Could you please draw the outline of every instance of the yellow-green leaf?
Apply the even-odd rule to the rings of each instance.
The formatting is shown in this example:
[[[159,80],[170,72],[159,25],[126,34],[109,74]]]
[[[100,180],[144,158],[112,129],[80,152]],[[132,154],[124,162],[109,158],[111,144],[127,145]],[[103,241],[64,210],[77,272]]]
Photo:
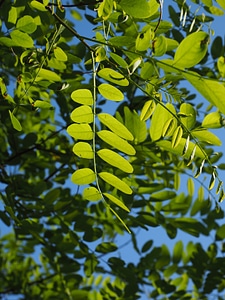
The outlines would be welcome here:
[[[111,115],[107,113],[100,113],[99,115],[98,113],[98,118],[102,124],[106,125],[106,126],[119,136],[127,140],[132,141],[133,141],[134,138],[131,132],[119,121],[114,117]]]
[[[161,36],[156,37],[153,42],[152,44],[152,48],[153,50],[154,56],[162,56],[166,53],[167,49],[167,40],[163,35],[159,35]]]
[[[93,133],[92,129],[89,124],[72,124],[68,126],[67,131],[69,135],[76,139],[85,140],[92,140],[93,138]]]
[[[127,206],[120,200],[112,195],[108,193],[104,193],[104,197],[105,196],[112,202],[121,208],[128,212],[130,212],[129,208],[127,208]]]
[[[150,100],[146,101],[143,107],[141,112],[140,119],[143,121],[145,121],[149,119],[153,113],[155,109],[156,105],[154,100]]]
[[[83,198],[90,201],[98,201],[102,199],[102,196],[98,189],[94,187],[88,187],[84,189],[83,194]]]
[[[132,189],[123,181],[116,176],[110,173],[106,172],[100,172],[98,175],[106,182],[113,186],[114,187],[119,190],[126,194],[132,194]]]
[[[146,28],[146,30],[143,29],[141,33],[139,33],[136,39],[136,44],[135,46],[137,51],[145,51],[150,47],[151,43],[152,35],[152,31],[151,26],[150,28]]]
[[[81,168],[83,169],[79,169],[74,172],[71,177],[72,182],[76,184],[81,185],[89,184],[95,181],[96,177],[94,171],[92,169],[88,168]]]
[[[11,121],[12,124],[14,129],[18,131],[21,131],[22,129],[22,127],[19,121],[9,109],[9,113]]]
[[[123,75],[116,71],[112,69],[108,68],[103,68],[98,72],[98,76],[106,80],[114,83],[121,86],[127,86],[129,85],[129,81]]]
[[[87,89],[80,89],[73,91],[71,95],[72,100],[80,104],[89,105],[93,105],[93,97],[91,91]]]
[[[208,114],[204,117],[202,124],[203,127],[208,128],[221,128],[222,126],[223,119],[222,118],[221,114],[218,112],[212,112]]]
[[[51,103],[47,102],[48,101],[36,100],[33,104],[33,106],[38,108],[47,109],[52,108],[52,107]]]
[[[159,8],[159,4],[157,0],[152,0],[148,1],[144,0],[121,0],[120,3],[119,3],[123,10],[129,15],[135,18],[147,18],[153,15],[157,12]]]
[[[176,67],[183,68],[190,68],[194,66],[200,62],[203,59],[207,52],[207,49],[209,41],[209,35],[206,33],[202,31],[198,31],[190,34],[181,42],[176,51],[174,58],[174,63]]]
[[[192,131],[192,136],[197,138],[198,140],[203,141],[209,144],[213,144],[219,146],[223,145],[222,144],[221,140],[214,134],[211,132],[205,129],[201,130],[196,130]]]
[[[65,62],[66,60],[67,62],[67,55],[61,48],[57,46],[58,47],[54,48],[54,54],[57,60]]]
[[[32,48],[34,46],[34,42],[33,40],[28,34],[17,29],[15,30],[13,30],[10,34],[11,37],[13,42],[14,42],[16,46],[18,46],[26,48]]]
[[[225,57],[223,56],[222,56],[218,58],[217,65],[219,72],[221,76],[221,77],[225,78]]]
[[[179,144],[181,140],[183,134],[183,130],[181,126],[178,126],[174,132],[172,138],[171,144],[173,148],[176,148]]]
[[[117,153],[111,150],[107,149],[102,149],[97,152],[97,153],[100,158],[105,161],[109,164],[127,173],[133,173],[133,168],[132,166],[127,160]]]
[[[94,155],[94,153],[92,148],[89,143],[83,142],[77,142],[73,147],[73,152],[79,157],[89,159],[93,159]]]
[[[57,74],[54,72],[50,70],[45,69],[41,68],[43,69],[40,69],[37,75],[39,76],[37,77],[40,77],[46,80],[52,81],[54,82],[61,81],[61,77]]]
[[[74,109],[71,114],[71,118],[74,122],[79,123],[92,123],[94,118],[93,112],[90,106],[86,105],[83,105],[79,107]]]
[[[114,101],[122,101],[124,98],[124,96],[122,92],[117,88],[109,84],[103,83],[99,85],[98,88],[99,93],[106,99]]]
[[[17,21],[16,28],[24,32],[28,33],[32,33],[36,30],[37,26],[34,19],[30,16],[28,15],[26,15],[22,17]]]
[[[188,103],[182,103],[180,107],[180,117],[181,121],[187,129],[192,129],[194,126],[196,122],[196,111],[192,105]]]
[[[48,10],[46,9],[44,4],[43,4],[38,1],[34,0],[30,2],[30,5],[34,8],[40,11],[45,12]]]
[[[170,136],[172,135],[174,131],[177,124],[177,122],[175,118],[172,118],[168,119],[164,125],[162,132],[162,135],[163,137]]]
[[[133,146],[123,139],[116,134],[110,131],[106,130],[102,130],[102,131],[97,132],[97,135],[104,141],[113,147],[129,155],[135,155],[136,152]]]

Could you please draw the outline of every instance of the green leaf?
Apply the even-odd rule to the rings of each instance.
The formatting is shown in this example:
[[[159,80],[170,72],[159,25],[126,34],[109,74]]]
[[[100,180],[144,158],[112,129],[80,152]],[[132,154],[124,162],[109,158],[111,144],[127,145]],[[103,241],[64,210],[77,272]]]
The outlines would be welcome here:
[[[221,76],[221,77],[225,78],[225,58],[224,56],[220,56],[217,61],[217,67]]]
[[[172,138],[171,145],[174,149],[175,148],[179,145],[183,134],[183,130],[181,126],[178,126],[174,132]]]
[[[147,2],[146,0],[137,0],[139,1],[133,0],[121,0],[120,3],[120,5],[125,12],[129,15],[135,18],[147,18],[153,15],[158,11],[159,7],[159,5],[157,1],[155,0],[151,0]]]
[[[48,10],[46,9],[44,4],[43,4],[38,1],[34,0],[30,2],[31,7],[32,7],[40,11],[45,12]]]
[[[174,106],[170,103],[168,103],[165,105],[162,103],[158,104],[157,104],[156,108],[152,117],[152,118],[150,126],[150,135],[152,140],[154,141],[159,140],[162,136],[165,124],[169,120],[174,117],[173,116],[172,113],[176,115],[176,111]],[[173,125],[175,125],[174,129],[176,126],[176,124]]]
[[[198,31],[193,33],[189,35],[181,42],[176,51],[174,58],[174,63],[176,67],[183,68],[190,68],[194,66],[200,62],[203,59],[207,52],[207,49],[209,41],[209,35],[206,33],[202,31]]]
[[[175,118],[171,118],[169,119],[168,119],[164,125],[162,132],[162,137],[171,136],[173,133],[176,127],[177,123],[177,122]]]
[[[206,79],[196,73],[192,72],[187,72],[189,73],[183,73],[183,75],[196,89],[198,91],[212,104],[216,107],[224,114],[225,114],[225,102],[220,100],[223,99],[225,93],[225,89],[224,85],[214,80]]]
[[[155,109],[156,105],[154,100],[149,100],[147,101],[146,101],[142,109],[140,117],[141,121],[145,121],[149,119],[153,113]]]
[[[69,135],[76,139],[83,140],[92,140],[93,138],[93,133],[92,129],[89,124],[72,124],[68,126],[67,131]]]
[[[225,4],[224,0],[216,0],[216,1],[225,11]]]
[[[209,6],[209,11],[214,15],[219,16],[223,16],[224,14],[223,10],[222,10],[219,8],[215,6],[211,6],[210,8]]]
[[[98,201],[102,199],[102,196],[98,189],[94,187],[88,187],[84,189],[83,194],[83,198],[90,201]]]
[[[143,29],[141,33],[139,33],[136,39],[136,44],[135,46],[137,51],[145,51],[150,47],[152,38],[152,29],[148,27],[146,31],[146,28],[145,30]]]
[[[159,35],[161,36],[156,37],[152,43],[152,45],[154,56],[162,56],[166,53],[167,49],[167,40],[163,35]]]
[[[71,118],[74,122],[79,123],[92,123],[94,119],[93,111],[92,111],[91,107],[86,105],[83,105],[79,107],[74,109],[71,114]]]
[[[105,253],[113,252],[117,250],[117,246],[113,243],[111,242],[104,242],[98,245],[97,246],[95,250],[96,252]]]
[[[141,68],[141,70],[140,75],[143,80],[151,79],[151,77],[152,77],[156,70],[156,68],[153,62],[149,61],[145,62],[144,62]]]
[[[129,81],[123,75],[112,69],[108,68],[103,68],[98,72],[98,76],[106,80],[121,86],[127,86],[129,85]]]
[[[92,148],[88,143],[84,142],[77,142],[73,147],[73,152],[79,157],[89,159],[93,159],[94,157],[94,153]]]
[[[97,152],[98,156],[109,164],[127,173],[133,173],[133,168],[132,166],[127,160],[117,153],[111,150],[107,149],[102,149]]]
[[[71,95],[72,100],[80,104],[88,105],[92,106],[94,102],[92,94],[90,90],[86,89],[78,89],[74,91],[73,91]]]
[[[57,60],[65,62],[68,60],[66,53],[59,47],[57,46],[58,47],[54,48],[54,54]]]
[[[95,181],[96,177],[95,174],[93,170],[89,168],[82,168],[77,170],[72,174],[71,179],[74,184],[82,185],[89,184]]]
[[[216,146],[221,146],[222,144],[221,140],[215,135],[211,132],[205,129],[201,130],[196,130],[192,131],[192,136],[197,138],[198,140],[203,141],[209,144],[218,145]]]
[[[188,178],[187,185],[188,194],[191,196],[195,195],[194,194],[194,183],[192,178]]]
[[[113,8],[113,1],[111,0],[103,0],[100,4],[98,10],[98,16],[103,18],[103,20],[107,20],[110,15],[111,15]]]
[[[119,207],[128,212],[130,212],[129,208],[127,208],[127,206],[120,200],[112,195],[108,193],[104,193],[105,198],[106,197],[112,202]]]
[[[222,126],[223,119],[222,118],[221,114],[218,112],[212,112],[208,114],[204,117],[202,124],[202,127],[209,128],[221,128]]]
[[[194,107],[191,104],[187,103],[182,103],[180,107],[180,114],[181,112],[180,116],[179,114],[181,121],[187,129],[192,129],[194,126],[196,122],[196,111]]]
[[[116,176],[110,173],[106,172],[100,172],[98,175],[106,182],[113,186],[114,187],[119,190],[126,194],[132,194],[132,189],[123,181]]]
[[[211,190],[212,190],[215,184],[216,179],[215,172],[213,172],[211,177],[208,189]]]
[[[98,88],[99,93],[106,99],[114,101],[122,101],[124,99],[124,95],[123,94],[120,90],[113,86],[109,84],[103,83],[99,85]]]
[[[182,241],[178,241],[174,246],[173,253],[173,263],[178,264],[181,260],[183,253],[183,245]]]
[[[122,138],[127,139],[125,140],[133,141],[134,138],[132,134],[127,128],[126,126],[125,126],[114,117],[112,115],[105,113],[100,113],[102,114],[98,114],[98,119],[99,119],[101,123],[105,125],[115,133]]]
[[[116,134],[110,131],[106,130],[101,130],[103,131],[98,131],[97,134],[101,139],[113,147],[129,155],[135,155],[136,151],[133,146],[123,139]]]
[[[17,29],[14,29],[10,34],[11,37],[13,42],[14,42],[16,46],[18,46],[26,48],[32,48],[34,46],[34,42],[33,40],[28,34],[21,31]]]
[[[22,127],[19,121],[9,109],[9,113],[11,121],[12,124],[14,129],[18,131],[22,131]]]
[[[13,6],[11,6],[8,14],[8,22],[14,24],[16,24],[17,18],[18,17],[17,12],[17,8]]]
[[[165,191],[162,191],[154,193],[151,194],[150,201],[163,201],[175,198],[176,197],[176,193],[172,191],[168,191],[164,190]]]
[[[49,109],[53,107],[52,106],[51,103],[50,103],[46,101],[38,100],[36,100],[33,104],[34,107],[45,109]]]
[[[27,15],[26,15],[22,17],[17,21],[16,28],[26,33],[32,33],[36,31],[37,27],[37,26],[34,20],[31,16]]]
[[[55,82],[60,81],[61,81],[61,77],[57,74],[54,72],[50,70],[44,69],[43,68],[39,70],[37,75],[39,78],[36,79],[39,80],[40,77],[44,79],[47,80]]]
[[[128,65],[127,63],[121,56],[111,52],[109,54],[110,56],[114,61],[115,62],[121,67],[126,69],[127,67],[128,69]]]

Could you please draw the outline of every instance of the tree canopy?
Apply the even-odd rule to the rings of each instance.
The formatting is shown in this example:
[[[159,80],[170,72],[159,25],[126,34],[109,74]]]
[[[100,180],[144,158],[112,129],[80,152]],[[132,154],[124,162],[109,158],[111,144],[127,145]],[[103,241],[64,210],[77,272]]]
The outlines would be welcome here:
[[[170,299],[225,299],[225,269],[224,246],[225,230],[223,200],[225,196],[222,175],[225,165],[222,161],[221,137],[224,130],[225,98],[225,50],[224,39],[214,26],[215,21],[225,14],[224,0],[161,1],[153,0],[102,0],[96,1],[0,0],[0,168],[1,196],[0,217],[2,228],[0,240],[0,299],[7,299],[14,295],[19,299],[97,300]],[[163,239],[160,247],[154,245],[154,231],[158,226],[175,242],[172,249]],[[176,238],[179,232],[184,232],[191,237],[188,243]],[[127,255],[122,255],[121,236],[130,240],[123,245]],[[200,237],[208,237],[209,245],[205,246]],[[132,248],[136,253],[136,262],[129,253]],[[146,231],[144,242],[138,235]]]

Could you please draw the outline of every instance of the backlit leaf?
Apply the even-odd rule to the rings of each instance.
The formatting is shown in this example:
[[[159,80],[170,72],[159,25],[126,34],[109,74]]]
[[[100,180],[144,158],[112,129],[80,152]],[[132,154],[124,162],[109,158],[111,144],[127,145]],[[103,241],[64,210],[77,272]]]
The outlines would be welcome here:
[[[116,134],[110,131],[106,130],[101,130],[103,131],[98,131],[97,134],[101,139],[113,147],[129,155],[135,155],[136,152],[132,145],[131,145],[126,141],[120,137]]]
[[[109,200],[119,207],[123,209],[128,212],[130,212],[129,208],[127,208],[127,206],[120,200],[112,195],[108,193],[104,193],[104,196],[108,198]]]
[[[196,130],[192,131],[192,136],[197,138],[198,140],[203,141],[209,144],[213,144],[219,146],[223,145],[222,144],[221,140],[215,135],[211,132],[205,129],[201,130]]]
[[[133,172],[133,168],[132,166],[127,160],[117,153],[111,150],[107,149],[102,149],[98,151],[97,152],[98,156],[109,164],[127,173],[131,173]]]
[[[194,107],[191,104],[187,103],[182,103],[180,107],[180,117],[181,121],[187,129],[192,129],[194,126],[196,122],[196,111]]]
[[[79,169],[74,172],[71,177],[72,182],[76,184],[81,185],[89,184],[95,181],[96,177],[94,171],[92,169],[88,168],[81,168],[83,169]]]
[[[215,172],[213,172],[211,176],[210,182],[209,185],[209,190],[212,190],[215,184],[216,179]]]
[[[155,109],[156,105],[154,100],[149,100],[147,101],[146,101],[142,109],[140,117],[141,121],[145,121],[149,119],[153,113]]]
[[[51,103],[50,103],[46,101],[36,100],[33,104],[33,106],[38,108],[47,109],[52,108],[52,107]]]
[[[114,187],[119,190],[126,194],[132,194],[132,189],[123,181],[116,176],[110,173],[106,172],[100,172],[98,175],[106,182],[113,186]]]
[[[173,148],[176,148],[179,144],[181,140],[183,134],[183,130],[181,126],[178,126],[174,132],[172,138],[171,144]]]
[[[37,26],[34,20],[31,16],[27,15],[26,15],[22,17],[17,21],[16,28],[24,32],[28,33],[32,33],[36,30]]]
[[[218,112],[212,112],[208,114],[204,117],[202,124],[203,127],[208,128],[221,128],[222,126],[222,120],[223,122],[221,114]]]
[[[53,81],[54,83],[54,81],[58,82],[56,81],[61,81],[61,79],[59,75],[54,72],[50,70],[44,69],[43,68],[39,70],[37,75],[39,76],[37,77],[40,77],[46,80]]]
[[[202,31],[198,31],[190,34],[181,42],[176,51],[174,58],[174,63],[176,67],[185,68],[190,68],[194,66],[200,62],[203,59],[207,52],[207,49],[209,41],[209,35],[206,33]]]
[[[93,112],[90,106],[85,105],[81,105],[83,106],[78,107],[73,110],[71,114],[71,118],[74,122],[79,123],[92,123],[94,118]]]
[[[93,159],[94,155],[92,147],[88,143],[84,142],[77,142],[73,147],[73,152],[79,157],[89,159]]]
[[[156,0],[152,0],[148,2],[145,0],[137,0],[139,1],[133,0],[121,0],[120,3],[121,6],[124,11],[129,15],[135,18],[147,18],[151,16],[157,12],[159,8],[159,5],[157,1]]]
[[[124,99],[124,95],[123,94],[120,90],[113,86],[109,84],[103,83],[99,85],[98,88],[99,93],[106,99],[114,101],[122,101]]]
[[[104,79],[111,82],[121,86],[127,86],[129,85],[129,81],[120,73],[112,69],[108,68],[103,68],[98,72],[98,76],[99,76]]]
[[[83,194],[83,198],[90,201],[98,201],[102,199],[102,196],[98,189],[94,187],[88,187],[84,189]]]
[[[57,60],[65,62],[68,59],[66,54],[61,48],[57,46],[58,47],[54,48],[54,54]]]
[[[87,89],[78,89],[74,91],[73,91],[71,95],[72,100],[80,104],[89,105],[93,105],[93,97],[91,91]]]
[[[111,242],[104,242],[98,245],[97,246],[95,250],[96,252],[105,253],[113,252],[117,250],[117,246],[113,243]]]
[[[151,43],[152,35],[152,31],[151,27],[149,28],[146,29],[148,30],[142,30],[142,32],[138,34],[136,41],[136,45],[135,46],[137,51],[145,51],[150,47]]]
[[[22,129],[22,127],[19,121],[11,111],[9,109],[9,113],[11,121],[12,124],[14,129],[18,131],[21,131]]]
[[[92,140],[93,138],[93,133],[92,129],[89,124],[72,124],[68,126],[67,131],[69,135],[76,139],[85,140]]]
[[[34,46],[34,42],[33,40],[28,34],[17,29],[15,30],[13,30],[10,34],[11,37],[13,42],[14,42],[16,46],[18,46],[26,48],[32,48]]]
[[[102,124],[103,123],[105,125],[115,133],[119,136],[127,140],[132,141],[133,141],[134,138],[132,134],[127,128],[128,127],[124,126],[120,121],[119,122],[116,118],[109,114],[105,113],[100,113],[102,114],[98,114],[98,118]]]
[[[120,56],[114,53],[110,52],[109,54],[112,59],[121,67],[123,68],[127,68],[128,66],[127,62]]]

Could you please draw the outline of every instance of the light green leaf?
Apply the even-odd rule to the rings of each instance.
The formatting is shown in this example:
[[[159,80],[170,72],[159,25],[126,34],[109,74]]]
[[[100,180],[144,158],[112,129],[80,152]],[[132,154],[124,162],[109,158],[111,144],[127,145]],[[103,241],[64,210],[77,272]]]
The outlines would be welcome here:
[[[102,114],[98,114],[98,118],[102,124],[106,125],[106,126],[119,136],[127,140],[132,141],[133,141],[134,138],[131,132],[120,122],[114,117],[111,115],[107,113],[100,113]]]
[[[93,97],[91,91],[87,89],[80,89],[73,91],[71,95],[72,100],[80,104],[89,105],[93,105]]]
[[[37,75],[39,78],[36,79],[39,80],[40,77],[46,80],[52,81],[54,82],[61,81],[61,79],[59,75],[54,72],[50,70],[45,69],[41,68],[43,69],[40,69]]]
[[[222,126],[223,119],[222,118],[221,114],[218,112],[212,112],[208,114],[204,117],[202,124],[203,127],[208,128],[221,128]]]
[[[135,46],[137,51],[145,51],[150,47],[152,38],[152,31],[151,27],[144,30],[144,28],[141,33],[139,33],[136,39],[136,44]]]
[[[181,140],[183,134],[183,130],[181,126],[178,126],[174,132],[172,138],[171,144],[173,148],[176,148],[179,144]]]
[[[109,100],[116,101],[122,101],[124,98],[124,96],[122,92],[117,88],[109,84],[103,83],[99,85],[98,88],[99,93],[105,98]]]
[[[213,172],[210,180],[209,187],[209,188],[207,189],[212,190],[215,184],[216,179],[215,172]]]
[[[177,122],[175,118],[171,118],[169,119],[168,119],[164,125],[162,132],[162,137],[171,136],[173,133],[176,127],[177,123]]]
[[[140,117],[141,121],[145,121],[149,119],[153,113],[155,109],[156,105],[154,100],[149,100],[147,101],[146,101],[142,109]]]
[[[199,165],[197,170],[194,176],[196,178],[197,178],[201,175],[202,171],[205,161],[205,159],[203,159],[200,165]]]
[[[135,44],[135,38],[131,36],[127,36],[123,35],[125,36],[115,36],[109,39],[109,43],[114,46],[123,47],[130,47]]]
[[[8,22],[14,24],[16,24],[17,18],[17,8],[15,6],[11,6],[8,14]]]
[[[71,181],[75,184],[82,185],[89,184],[95,181],[96,177],[94,171],[92,169],[88,168],[81,168],[83,169],[79,169],[74,172],[71,177]]]
[[[34,20],[31,16],[27,15],[26,15],[22,17],[17,21],[16,28],[26,33],[32,33],[36,31],[37,27],[37,26]]]
[[[92,148],[89,143],[83,142],[77,142],[73,147],[73,152],[79,157],[89,159],[93,159],[94,155],[94,153]]]
[[[108,198],[108,199],[119,207],[123,209],[128,212],[130,212],[129,208],[127,208],[127,206],[120,200],[112,195],[108,193],[104,193],[104,196]]]
[[[22,129],[22,127],[19,121],[9,109],[9,113],[11,121],[12,124],[14,129],[18,131],[21,131]]]
[[[17,43],[10,38],[6,37],[0,37],[0,44],[5,46],[8,47],[12,47],[17,45]]]
[[[62,61],[64,62],[68,60],[67,55],[61,48],[57,46],[58,47],[54,48],[54,54],[57,60]]]
[[[196,89],[198,91],[212,104],[218,108],[224,115],[225,113],[225,101],[220,100],[224,98],[225,92],[225,86],[215,80],[205,79],[201,76],[196,73],[192,72],[187,72],[189,73],[183,73],[183,75]]]
[[[197,138],[199,140],[205,142],[209,144],[213,144],[219,146],[223,145],[222,144],[221,140],[215,135],[211,132],[205,129],[201,130],[196,130],[192,131],[192,136]]]
[[[46,9],[44,4],[43,4],[38,1],[34,0],[30,2],[31,7],[32,7],[40,11],[45,12],[48,10]]]
[[[102,130],[102,131],[97,132],[97,135],[104,141],[113,147],[129,155],[135,155],[136,151],[133,146],[123,139],[116,134],[110,131],[106,130]]]
[[[102,196],[98,189],[94,187],[88,187],[84,189],[83,194],[83,198],[90,201],[98,201],[102,199]]]
[[[89,124],[72,124],[68,126],[67,131],[69,135],[76,139],[85,140],[92,140],[93,138],[93,133],[92,129]]]
[[[166,122],[172,118],[173,118],[172,112],[174,114],[176,114],[176,111],[174,106],[170,103],[167,103],[165,106],[162,102],[161,104],[157,104],[156,108],[152,117],[150,127],[150,135],[152,140],[154,141],[159,140],[162,136],[162,135]],[[176,128],[176,122],[174,125],[174,128]]]
[[[172,191],[164,190],[166,191],[162,191],[151,194],[150,201],[150,202],[153,201],[155,202],[160,201],[164,201],[175,198],[176,196],[176,192]]]
[[[211,6],[210,8],[209,6],[209,11],[214,15],[219,16],[223,16],[224,14],[223,10],[222,10],[219,8],[215,6]]]
[[[92,123],[94,119],[93,111],[92,111],[91,107],[86,105],[81,105],[83,106],[78,107],[73,110],[71,114],[71,118],[74,122],[79,123]]]
[[[110,56],[114,61],[115,62],[121,67],[126,69],[127,67],[128,69],[128,65],[127,63],[121,56],[111,52],[109,54]]]
[[[218,69],[221,76],[221,77],[225,78],[225,58],[224,56],[220,56],[218,59],[217,64]]]
[[[167,42],[166,38],[162,35],[161,35],[157,37],[156,37],[153,42],[152,45],[154,56],[162,56],[166,53],[167,49]]]
[[[182,103],[180,107],[180,117],[181,121],[187,129],[192,129],[194,126],[196,122],[196,111],[192,105],[188,103]]]
[[[103,0],[100,4],[98,10],[98,16],[103,18],[103,20],[107,20],[111,13],[112,13],[113,7],[113,1],[111,0]]]
[[[156,71],[156,67],[153,62],[149,61],[145,62],[144,62],[141,68],[141,70],[140,75],[142,79],[147,80],[151,78],[155,72]]]
[[[17,29],[15,30],[13,30],[10,34],[11,37],[13,42],[14,42],[16,46],[18,46],[26,48],[32,48],[34,46],[34,42],[33,40],[28,34],[21,31]]]
[[[147,131],[146,122],[140,120],[140,117],[135,111],[131,112],[129,108],[125,106],[124,110],[125,118],[125,125],[132,134],[133,134],[134,138],[134,143],[137,144],[142,142],[145,141],[147,135]]]
[[[113,186],[114,187],[119,190],[126,194],[132,194],[132,189],[123,181],[116,176],[110,173],[106,172],[100,172],[98,175],[106,182]]]
[[[224,0],[216,0],[216,1],[225,11],[225,4]]]
[[[192,178],[188,178],[187,185],[188,194],[192,197],[194,194],[194,190],[195,188],[194,183]]]
[[[95,56],[94,54],[95,58],[95,62],[99,62],[103,61],[107,58],[106,53],[105,47],[101,46],[99,47],[97,47],[95,51]]]
[[[173,148],[170,141],[166,140],[162,140],[157,142],[156,144],[163,149],[177,155],[183,156],[184,158],[189,159],[193,151],[194,147],[196,147],[195,157],[205,158],[206,154],[207,153],[202,152],[201,149],[192,142],[190,140],[189,145],[187,152],[183,155],[183,150],[185,146],[186,142],[186,139],[182,137],[179,143],[176,148]]]
[[[129,81],[123,75],[112,69],[108,68],[103,68],[98,72],[98,76],[106,80],[114,83],[121,86],[127,86],[129,85]]]
[[[107,149],[102,149],[97,152],[97,153],[100,158],[105,161],[109,164],[127,173],[133,173],[133,168],[132,166],[127,160],[117,153],[111,150]]]
[[[52,107],[51,103],[47,102],[48,101],[36,100],[33,105],[33,106],[38,108],[47,109],[52,108]]]
[[[194,66],[200,62],[203,59],[207,52],[207,49],[209,41],[209,35],[206,33],[202,31],[198,31],[193,33],[189,35],[181,42],[176,51],[174,58],[174,63],[176,67],[183,68],[190,68]]]
[[[121,0],[120,3],[120,5],[125,12],[129,15],[135,18],[147,18],[153,15],[157,12],[159,8],[159,2],[158,4],[157,0],[151,0],[147,2],[146,0]]]

